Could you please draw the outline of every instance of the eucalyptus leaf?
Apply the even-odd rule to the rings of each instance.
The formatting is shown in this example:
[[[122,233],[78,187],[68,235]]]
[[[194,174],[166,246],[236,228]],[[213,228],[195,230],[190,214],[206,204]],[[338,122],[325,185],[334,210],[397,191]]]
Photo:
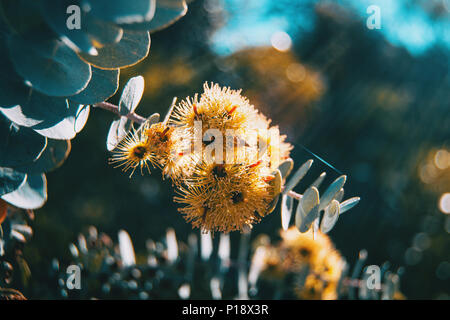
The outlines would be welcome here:
[[[103,20],[113,22],[117,24],[123,24],[140,23],[148,21],[151,21],[155,14],[156,0],[131,0],[133,1],[125,0],[82,0],[82,5],[89,7],[89,13]]]
[[[84,127],[87,122],[89,116],[90,110],[90,106],[88,105],[79,105],[75,117],[74,129],[76,133],[79,133]],[[72,106],[72,102],[68,102],[71,104]]]
[[[80,10],[79,14],[80,28],[68,28],[69,15],[67,12],[70,6],[74,4],[74,0],[60,0],[56,1],[52,0],[39,0],[40,12],[46,22],[52,30],[60,36],[63,41],[68,41],[68,46],[73,48],[74,50],[88,52],[92,54],[96,54],[96,50],[93,41],[85,29],[85,23],[86,13]]]
[[[320,229],[323,233],[327,233],[332,230],[338,219],[339,215],[339,209],[340,211],[339,202],[335,199],[331,201],[331,202],[325,209],[324,215],[321,222]]]
[[[166,233],[167,256],[167,258],[169,263],[173,263],[177,260],[178,256],[178,245],[175,232],[173,228],[169,228]]]
[[[315,187],[317,188],[321,187],[320,186],[324,180],[326,176],[326,172],[322,172],[319,176],[319,177],[310,185]]]
[[[119,126],[121,122],[121,118],[113,121],[110,127],[107,138],[107,150],[110,151],[114,150],[120,142],[121,141],[119,133]],[[124,135],[123,134],[122,138],[126,136]]]
[[[8,50],[6,46],[5,41],[0,34],[0,102],[0,107],[8,107],[16,105],[25,102],[27,97],[31,93],[31,88],[24,85],[24,80],[17,74],[9,57]]]
[[[119,103],[119,113],[124,116],[134,111],[138,105],[142,97],[144,90],[145,85],[143,76],[138,76],[130,79],[125,86],[122,93]]]
[[[286,194],[294,188],[306,174],[309,170],[314,160],[310,159],[301,166],[295,173],[292,177],[286,184],[286,185],[283,191],[283,194]]]
[[[0,115],[0,166],[5,167],[10,167],[17,166],[32,162],[40,157],[47,144],[47,138],[41,136],[29,128],[20,127],[12,123],[1,114]]]
[[[153,114],[149,117],[147,118],[146,123],[147,124],[151,126],[151,125],[155,124],[159,121],[160,117],[159,113],[155,113]]]
[[[294,161],[290,158],[289,158],[285,160],[278,166],[278,169],[280,172],[282,176],[283,180],[284,180],[288,177],[292,170],[294,166]]]
[[[70,97],[69,99],[78,103],[86,105],[90,105],[102,102],[106,100],[115,94],[119,86],[119,76],[120,72],[119,69],[111,70],[103,70],[98,68],[92,67],[92,76],[91,80],[86,88],[78,94]]]
[[[339,177],[326,189],[326,190],[323,194],[320,200],[320,205],[319,210],[324,210],[329,204],[338,194],[341,189],[344,185],[346,181],[346,177],[347,176],[343,175]]]
[[[296,210],[295,223],[300,232],[304,233],[309,229],[314,221],[319,215],[319,193],[316,187],[309,187],[305,192],[299,202]]]
[[[269,214],[273,212],[275,209],[278,203],[279,199],[280,196],[278,194],[269,204],[267,207],[267,208],[266,212],[264,216]]]
[[[82,129],[87,120],[88,113],[82,113],[80,109],[84,109],[84,105],[79,105],[62,98],[51,97],[43,95],[37,92],[35,92],[29,96],[28,101],[24,104],[11,107],[0,107],[0,111],[10,120],[19,125],[31,128],[41,135],[54,139],[66,140],[74,138],[78,132]],[[80,114],[84,116],[80,119]]]
[[[273,172],[274,178],[270,183],[273,187],[273,195],[274,197],[279,195],[281,193],[282,187],[282,177],[280,172],[278,169]]]
[[[121,118],[113,121],[111,125],[108,133],[107,142],[107,150],[110,151],[114,150],[117,146],[126,136],[132,127],[132,122],[126,118],[125,117],[121,117]]]
[[[13,191],[18,189],[23,183],[25,183],[26,178],[26,174],[18,172],[10,168],[6,168],[0,167],[0,196],[13,192]]]
[[[156,0],[156,8],[153,19],[147,22],[122,24],[121,25],[124,29],[135,30],[147,30],[151,32],[155,32],[159,30],[163,29],[169,26],[174,23],[182,17],[187,13],[187,6],[185,0]]]
[[[39,159],[21,166],[14,167],[14,170],[25,173],[30,174],[38,174],[43,172],[47,172],[55,169],[62,165],[62,164],[69,154],[71,149],[71,144],[69,140],[55,140],[49,139],[46,147]]]
[[[16,36],[13,36],[8,39],[8,46],[11,59],[18,74],[31,84],[30,86],[44,94],[51,96],[61,97],[74,95],[82,91],[88,84],[91,78],[91,67],[80,59],[77,54],[60,40],[55,40],[37,39],[33,42]]]
[[[359,203],[360,199],[359,197],[353,197],[351,198],[346,200],[340,204],[340,214],[341,214],[351,209]]]
[[[27,175],[26,182],[23,184],[16,190],[10,193],[3,195],[2,199],[16,207],[24,209],[37,209],[43,206],[47,199],[47,183],[46,178],[44,174],[37,175]]]
[[[128,233],[124,230],[120,230],[118,234],[119,248],[120,256],[124,267],[128,267],[132,266],[136,264],[136,260],[134,248],[130,237]]]
[[[341,202],[344,196],[344,188],[341,188],[334,198],[336,200],[339,202]]]
[[[81,58],[90,64],[98,68],[111,70],[131,66],[143,60],[148,55],[150,46],[150,37],[148,32],[136,32],[124,31],[123,35],[119,42],[111,44],[107,44],[98,49],[98,54],[95,56],[82,52],[78,53]]]
[[[282,196],[281,211],[281,222],[283,230],[287,230],[289,227],[289,225],[292,213],[293,205],[293,198],[289,196],[285,195]]]

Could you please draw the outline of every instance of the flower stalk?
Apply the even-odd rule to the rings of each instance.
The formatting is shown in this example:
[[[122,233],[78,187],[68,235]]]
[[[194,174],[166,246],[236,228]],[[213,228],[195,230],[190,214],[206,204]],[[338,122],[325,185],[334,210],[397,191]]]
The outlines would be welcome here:
[[[119,111],[119,107],[118,106],[108,102],[99,102],[101,103],[94,104],[93,107],[100,108],[111,112],[117,115],[122,116],[123,116],[134,122],[139,124],[143,124],[146,120],[145,118],[133,112],[131,112],[126,115],[121,115]]]

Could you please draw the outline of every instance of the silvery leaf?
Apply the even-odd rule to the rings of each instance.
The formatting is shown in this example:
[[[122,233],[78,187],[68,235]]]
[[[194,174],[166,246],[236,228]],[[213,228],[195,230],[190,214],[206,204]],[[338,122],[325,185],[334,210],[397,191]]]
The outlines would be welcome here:
[[[333,198],[339,202],[341,202],[344,196],[344,188],[341,188],[337,194],[337,195]]]
[[[167,256],[169,263],[172,263],[176,261],[178,257],[178,246],[176,236],[174,229],[171,228],[167,230],[166,236],[167,252]]]
[[[346,200],[340,204],[340,214],[341,214],[349,210],[355,206],[359,203],[360,199],[359,197],[353,197],[351,198]]]
[[[281,174],[283,179],[287,179],[286,178],[291,172],[293,168],[294,164],[293,160],[290,158],[289,158],[285,160],[278,166],[278,170],[279,170]]]
[[[284,189],[283,194],[286,194],[294,188],[306,174],[309,170],[314,160],[310,159],[301,166],[287,183]]]
[[[336,196],[339,192],[345,183],[346,181],[346,177],[347,176],[343,175],[338,178],[332,183],[330,185],[327,189],[322,196],[320,200],[320,205],[319,210],[324,210],[329,204]]]
[[[279,196],[279,195],[275,197],[269,204],[266,211],[265,215],[267,215],[274,211],[274,210],[276,207],[278,202]]]
[[[277,169],[271,174],[273,174],[275,178],[271,181],[270,180],[270,185],[274,186],[273,187],[273,195],[274,197],[280,194],[281,193],[282,183],[282,176],[279,170]]]
[[[122,262],[123,266],[126,267],[132,266],[136,264],[135,254],[132,242],[130,237],[128,233],[124,230],[120,230],[118,233],[119,249]]]
[[[319,176],[311,185],[312,186],[313,186],[317,188],[321,185],[324,180],[326,176],[326,172],[322,172]]]
[[[293,203],[293,198],[286,195],[282,195],[281,212],[281,222],[283,230],[287,230],[289,227],[290,220],[292,215]]]
[[[295,223],[300,232],[306,232],[314,221],[319,215],[319,193],[316,187],[312,187],[307,189],[300,200],[296,210]]]
[[[323,233],[327,233],[332,230],[337,221],[339,216],[339,212],[340,208],[339,203],[337,200],[332,200],[331,202],[325,209],[324,215],[321,222],[320,229]]]
[[[203,261],[208,261],[212,253],[213,249],[213,247],[211,235],[210,233],[205,233],[201,232],[200,240],[201,246],[201,257]]]

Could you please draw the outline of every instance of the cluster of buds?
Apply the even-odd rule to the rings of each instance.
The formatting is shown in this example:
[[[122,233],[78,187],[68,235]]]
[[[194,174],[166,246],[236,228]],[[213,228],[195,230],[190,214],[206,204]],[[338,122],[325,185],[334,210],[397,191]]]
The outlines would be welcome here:
[[[269,125],[271,121],[258,111],[239,91],[223,88],[216,84],[205,84],[203,93],[187,99],[172,107],[164,122],[155,122],[152,117],[138,129],[131,132],[117,147],[111,161],[132,173],[138,168],[143,171],[152,167],[160,168],[164,176],[170,178],[177,189],[177,195],[173,200],[184,205],[180,210],[188,222],[206,232],[244,230],[250,228],[274,209],[271,204],[280,191],[280,181],[276,177],[276,170],[282,161],[288,159],[292,146],[284,141],[286,137],[280,135],[278,127]]]

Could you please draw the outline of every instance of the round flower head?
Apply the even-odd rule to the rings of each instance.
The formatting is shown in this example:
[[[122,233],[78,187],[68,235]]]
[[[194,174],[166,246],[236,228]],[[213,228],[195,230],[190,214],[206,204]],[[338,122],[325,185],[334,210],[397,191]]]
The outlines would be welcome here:
[[[189,136],[183,128],[172,128],[173,130],[172,134],[173,144],[171,147],[171,152],[167,156],[163,170],[163,175],[169,177],[177,186],[181,183],[183,179],[190,176],[193,170],[193,166],[195,163],[192,159],[191,147],[192,142]]]
[[[130,132],[119,144],[113,152],[112,156],[110,159],[110,163],[114,164],[118,167],[124,167],[121,169],[125,172],[131,170],[130,178],[138,167],[140,169],[142,175],[145,167],[150,172],[149,164],[156,165],[157,163],[157,157],[147,142],[147,136],[140,130],[136,130],[133,128]]]
[[[328,236],[320,232],[316,234],[316,239],[313,239],[311,230],[306,233],[300,233],[294,226],[285,231],[281,232],[282,241],[276,246],[272,246],[270,250],[265,250],[271,255],[267,255],[265,269],[262,275],[264,278],[269,279],[275,275],[275,278],[285,278],[291,275],[293,280],[292,292],[300,299],[336,299],[337,295],[336,291],[338,282],[342,272],[343,262],[339,253],[335,250],[333,245]]]
[[[156,123],[150,126],[145,125],[143,129],[143,135],[146,139],[146,143],[157,159],[156,164],[157,166],[162,167],[164,166],[172,150],[174,143],[172,136],[174,128],[168,126],[161,122],[160,123]]]
[[[272,187],[266,182],[266,178],[257,167],[259,165],[233,164],[221,164],[200,162],[194,170],[194,174],[186,180],[187,188],[180,188],[180,196],[175,197],[175,201],[187,205],[178,211],[184,214],[187,221],[192,223],[193,227],[200,228],[205,231],[222,231],[227,232],[237,230],[241,230],[246,226],[259,222],[266,213],[267,207],[272,199]]]
[[[144,167],[150,172],[150,164],[154,167],[160,167],[164,166],[171,151],[173,146],[173,141],[172,136],[173,128],[171,128],[162,123],[157,123],[152,125],[146,124],[137,130],[133,129],[119,144],[117,148],[113,151],[113,155],[111,159],[111,163],[116,163],[118,167],[123,166],[124,171],[132,170],[130,176],[132,176],[136,168],[140,167],[142,175]]]
[[[203,94],[199,98],[196,94],[193,99],[188,98],[176,106],[172,115],[170,122],[178,126],[184,126],[193,129],[196,121],[201,121],[202,129],[203,133],[210,129],[216,129],[225,134],[226,130],[232,130],[241,131],[251,127],[258,113],[253,106],[249,104],[248,100],[240,94],[241,90],[233,90],[227,87],[223,88],[216,84],[209,86],[205,82]]]

